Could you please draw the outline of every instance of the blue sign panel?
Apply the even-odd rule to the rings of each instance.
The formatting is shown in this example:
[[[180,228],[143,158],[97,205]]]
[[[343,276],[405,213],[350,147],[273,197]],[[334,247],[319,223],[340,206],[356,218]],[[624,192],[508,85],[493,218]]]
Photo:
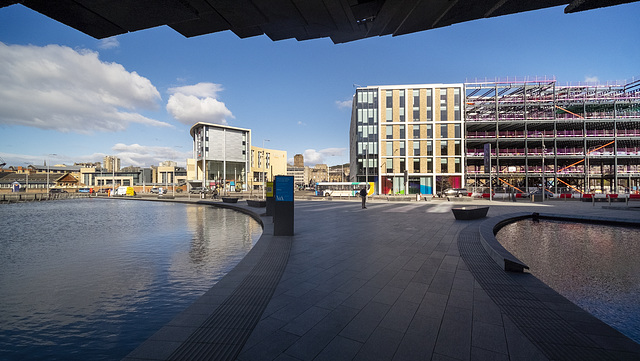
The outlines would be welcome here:
[[[294,176],[275,176],[275,201],[294,202]]]

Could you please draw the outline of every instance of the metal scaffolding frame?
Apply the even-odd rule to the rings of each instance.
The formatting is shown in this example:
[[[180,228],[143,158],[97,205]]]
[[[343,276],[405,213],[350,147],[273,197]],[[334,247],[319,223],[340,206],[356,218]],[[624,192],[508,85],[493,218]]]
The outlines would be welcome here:
[[[555,79],[465,83],[465,102],[466,182],[469,187],[488,187],[489,175],[484,168],[484,144],[491,144],[491,162],[494,185],[525,191],[544,187],[555,193],[586,192],[623,193],[640,191],[640,80],[621,85],[558,85]]]

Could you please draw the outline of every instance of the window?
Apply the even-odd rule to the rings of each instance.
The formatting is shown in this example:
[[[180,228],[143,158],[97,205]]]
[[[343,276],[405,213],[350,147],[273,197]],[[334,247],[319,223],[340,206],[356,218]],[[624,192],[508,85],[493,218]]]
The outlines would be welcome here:
[[[392,122],[393,120],[393,110],[392,91],[387,89],[386,94],[386,121],[388,122]]]
[[[432,91],[431,89],[427,89],[427,102],[426,106],[427,114],[427,120],[430,121],[432,120]]]
[[[460,88],[455,88],[454,91],[454,120],[461,120],[460,105]]]
[[[432,173],[433,171],[433,163],[431,158],[427,158],[427,171],[428,173]]]
[[[433,156],[433,146],[432,141],[427,141],[427,156]]]
[[[455,171],[457,173],[461,173],[461,158],[456,158],[454,159]]]
[[[448,125],[444,124],[440,126],[441,130],[441,138],[448,138]]]
[[[386,172],[389,173],[393,173],[393,159],[391,158],[387,158],[386,161]]]
[[[461,125],[459,124],[455,124],[454,127],[454,137],[457,138],[461,138]]]
[[[399,128],[399,135],[400,139],[404,139],[406,138],[405,129],[405,125],[400,125]]]
[[[420,156],[420,146],[419,142],[415,141],[413,143],[413,155],[416,156]]]
[[[462,155],[461,145],[461,141],[457,140],[455,141],[454,142],[454,149],[455,155]]]
[[[412,103],[413,109],[413,121],[415,122],[420,121],[420,114],[419,110],[420,102],[420,94],[419,96],[420,91],[414,89],[413,92],[413,105]]]
[[[413,138],[415,139],[419,139],[420,137],[420,125],[414,125],[413,128]]]
[[[413,172],[416,173],[420,173],[420,159],[414,159],[413,164]]]
[[[440,120],[442,121],[446,121],[448,120],[447,115],[447,90],[445,87],[444,89],[440,89]]]
[[[399,93],[399,120],[400,122],[404,122],[405,120],[405,92],[404,90],[400,90]]]
[[[446,158],[441,158],[441,173],[448,173],[448,159]]]
[[[388,156],[392,156],[393,154],[393,142],[386,142],[386,155]]]
[[[446,156],[447,154],[448,156],[448,145],[447,141],[441,141],[441,150],[440,155]]]
[[[405,166],[405,162],[404,159],[401,159],[399,165],[400,163],[400,172],[404,173],[405,169],[406,170]]]
[[[386,139],[393,139],[393,129],[391,125],[386,125],[385,127]]]
[[[400,149],[400,156],[405,156],[405,142],[400,142],[399,151]]]

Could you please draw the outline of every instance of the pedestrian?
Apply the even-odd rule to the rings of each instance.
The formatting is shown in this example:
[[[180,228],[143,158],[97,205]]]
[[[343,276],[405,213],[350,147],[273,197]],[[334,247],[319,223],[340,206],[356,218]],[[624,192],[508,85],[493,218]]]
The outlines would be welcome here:
[[[363,187],[359,193],[362,198],[362,209],[366,209],[366,200],[367,192],[366,187]]]

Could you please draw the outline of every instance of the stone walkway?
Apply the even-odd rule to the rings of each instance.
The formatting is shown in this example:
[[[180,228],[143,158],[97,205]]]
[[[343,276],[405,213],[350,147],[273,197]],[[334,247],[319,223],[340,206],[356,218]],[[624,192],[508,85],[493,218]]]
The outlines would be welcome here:
[[[479,240],[479,224],[511,213],[531,212],[638,219],[639,212],[605,209],[599,204],[558,200],[542,203],[473,201],[472,204],[490,204],[488,218],[476,221],[456,221],[450,211],[454,203],[441,200],[409,203],[372,201],[362,210],[359,202],[341,201],[295,201],[295,235],[291,237],[273,237],[271,217],[261,217],[266,228],[260,240],[243,261],[200,299],[128,356],[125,360],[497,360],[640,360],[640,346],[580,309],[530,275],[504,272],[484,251]]]

